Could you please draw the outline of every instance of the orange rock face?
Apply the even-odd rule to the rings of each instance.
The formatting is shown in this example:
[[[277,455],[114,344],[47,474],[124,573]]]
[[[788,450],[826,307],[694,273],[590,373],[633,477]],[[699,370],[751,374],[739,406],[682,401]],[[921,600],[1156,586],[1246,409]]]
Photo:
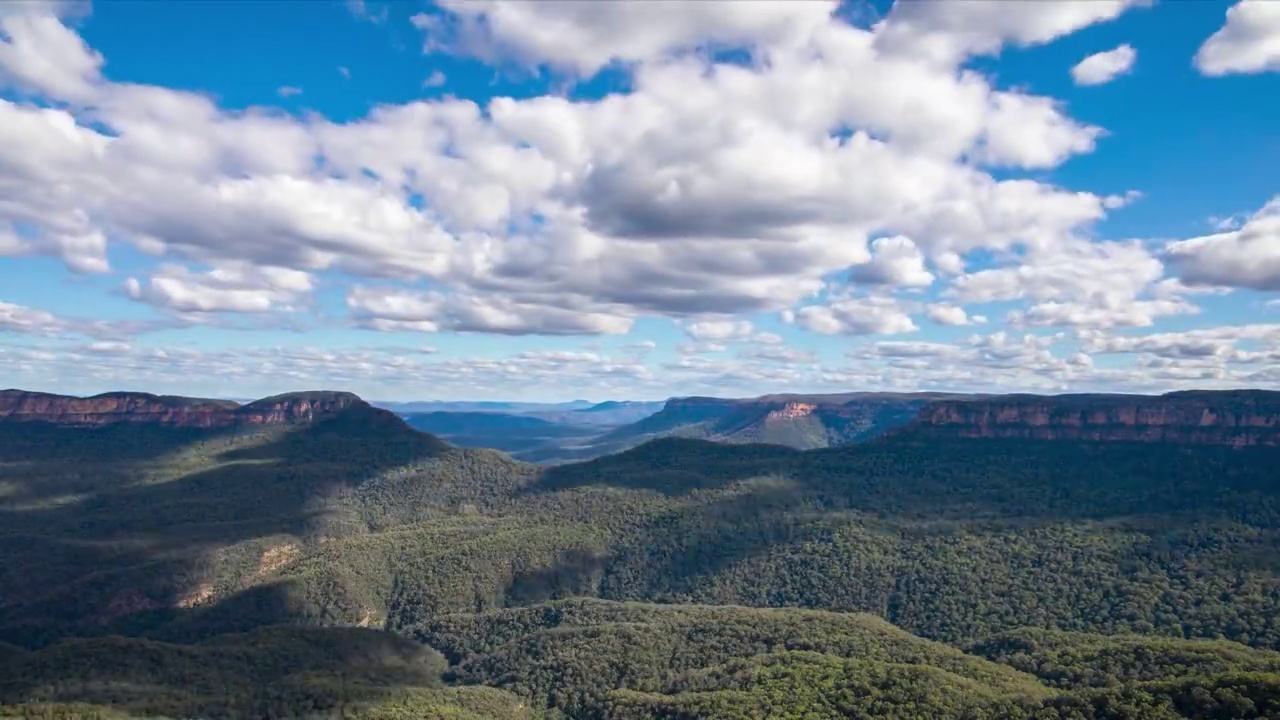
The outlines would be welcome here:
[[[929,433],[961,437],[984,438],[1071,439],[1077,440],[1162,442],[1240,446],[1280,445],[1280,393],[1260,391],[1195,391],[1154,397],[1089,395],[1046,397],[1019,396],[936,402],[924,407],[912,429]]]
[[[788,402],[781,408],[769,412],[766,419],[771,420],[779,419],[784,420],[794,420],[811,414],[817,409],[817,405],[800,402]]]
[[[0,421],[38,421],[71,426],[98,426],[121,422],[151,423],[182,427],[213,428],[247,425],[265,425],[309,422],[364,401],[349,393],[298,393],[268,398],[243,405],[231,401],[151,395],[144,393],[110,393],[84,398],[14,390],[0,391]]]

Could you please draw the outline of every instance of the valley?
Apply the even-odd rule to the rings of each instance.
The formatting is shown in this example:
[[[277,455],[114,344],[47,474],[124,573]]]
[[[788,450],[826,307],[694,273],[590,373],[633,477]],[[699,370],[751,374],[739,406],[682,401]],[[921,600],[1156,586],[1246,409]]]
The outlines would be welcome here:
[[[585,462],[537,467],[492,450],[459,448],[408,427],[397,415],[352,398],[318,406],[316,393],[272,398],[275,414],[260,422],[189,424],[178,416],[100,423],[27,419],[0,421],[0,648],[0,706],[84,709],[133,717],[255,714],[264,717],[672,718],[805,717],[1248,718],[1280,711],[1280,554],[1280,450],[1275,443],[1277,393],[1251,392],[1141,398],[1135,415],[1133,396],[1094,396],[1085,414],[1131,430],[1094,439],[1078,433],[955,432],[958,406],[988,417],[991,398],[938,400],[895,429],[862,443],[815,449],[668,436]],[[1002,398],[1003,407],[1052,409],[1038,415],[1001,410],[1002,427],[1080,427],[1080,398]],[[1163,440],[1181,427],[1195,427],[1195,442]]]
[[[524,461],[547,465],[584,460],[629,449],[648,441],[672,436],[742,444],[757,443],[782,445],[799,449],[829,447],[867,440],[911,421],[930,401],[950,397],[945,394],[854,393],[826,395],[775,395],[743,399],[692,397],[671,399],[662,403],[608,402],[583,408],[549,410],[538,406],[506,410],[488,409],[458,409],[401,413],[407,424],[463,447],[498,449]]]

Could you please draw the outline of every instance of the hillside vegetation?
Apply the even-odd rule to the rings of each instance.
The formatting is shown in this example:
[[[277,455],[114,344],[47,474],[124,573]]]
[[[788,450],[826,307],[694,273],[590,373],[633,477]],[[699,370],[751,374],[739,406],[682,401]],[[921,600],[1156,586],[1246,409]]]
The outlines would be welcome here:
[[[234,716],[250,706],[258,716],[676,718],[856,717],[1195,718],[1279,717],[1280,453],[1276,449],[1020,440],[888,438],[860,445],[803,452],[779,446],[664,439],[589,462],[540,470],[491,451],[458,449],[410,429],[390,415],[354,407],[320,423],[232,432],[134,425],[87,428],[0,424],[0,644],[3,712]]]

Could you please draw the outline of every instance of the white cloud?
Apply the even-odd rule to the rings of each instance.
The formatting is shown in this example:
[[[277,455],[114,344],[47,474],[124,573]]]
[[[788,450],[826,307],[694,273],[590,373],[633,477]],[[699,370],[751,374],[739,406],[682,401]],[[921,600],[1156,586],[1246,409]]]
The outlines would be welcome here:
[[[444,86],[447,82],[447,78],[443,72],[437,69],[431,73],[431,75],[423,81],[423,88],[434,88]]]
[[[1076,84],[1088,86],[1105,84],[1124,74],[1130,73],[1138,54],[1129,44],[1122,44],[1114,49],[1090,55],[1071,68],[1071,76]]]
[[[629,65],[631,91],[588,101],[562,96],[494,99],[484,104],[447,98],[380,107],[343,123],[260,108],[229,112],[205,95],[104,79],[103,59],[49,13],[3,15],[0,78],[40,102],[0,100],[0,255],[53,255],[78,271],[107,272],[112,246],[128,243],[160,264],[132,271],[125,293],[174,314],[304,310],[322,283],[346,288],[346,322],[378,331],[572,335],[627,334],[643,316],[674,317],[702,349],[741,341],[769,347],[727,359],[690,354],[681,370],[695,386],[721,370],[730,383],[760,377],[791,351],[741,315],[776,312],[799,328],[828,335],[906,334],[918,329],[913,314],[943,325],[979,324],[975,303],[1009,303],[1014,324],[1090,330],[1144,326],[1173,313],[1192,313],[1191,287],[1230,270],[1234,286],[1271,287],[1257,247],[1248,276],[1192,240],[1172,246],[1163,258],[1180,270],[1184,285],[1163,284],[1166,268],[1142,243],[1089,242],[1092,224],[1136,198],[1058,187],[1040,179],[1068,158],[1092,151],[1104,130],[1072,119],[1061,102],[1020,89],[1002,89],[964,60],[1012,44],[1033,46],[1117,16],[1134,2],[899,3],[885,23],[866,31],[832,17],[830,3],[450,3],[427,24],[437,45],[483,57],[535,62],[584,77],[618,60]],[[715,62],[708,48],[749,48],[750,62]],[[1237,251],[1258,227],[1257,217],[1217,246]],[[1057,383],[1082,364],[1042,362]],[[941,300],[921,290],[945,284]]]
[[[909,233],[920,254],[949,258],[976,248],[1050,243],[1103,215],[1102,200],[1088,193],[1067,193],[1029,180],[999,180],[951,160],[968,144],[993,155],[1040,165],[1061,155],[1051,137],[1062,122],[1053,110],[1042,139],[1021,122],[1012,145],[983,127],[982,118],[1023,118],[1011,93],[993,94],[978,77],[933,76],[932,83],[978,98],[967,110],[978,120],[955,122],[953,107],[922,125],[920,113],[883,113],[904,90],[901,82],[869,90],[831,75],[875,68],[866,32],[835,24],[811,41],[858,62],[820,64],[802,53],[760,70],[721,65],[709,75],[701,61],[662,63],[639,70],[636,93],[585,103],[552,98],[493,101],[488,122],[473,103],[451,100],[382,108],[354,123],[301,122],[259,111],[229,116],[200,95],[140,86],[107,85],[91,118],[112,128],[114,138],[88,128],[73,113],[3,104],[20,219],[81,233],[102,227],[146,250],[206,263],[246,262],[316,272],[339,270],[359,275],[431,279],[445,296],[503,295],[498,304],[546,307],[545,318],[575,309],[613,315],[731,313],[783,309],[820,291],[824,275],[870,261],[864,237],[877,228]],[[797,72],[856,93],[831,105],[826,93],[806,93],[780,103]],[[902,135],[902,144],[873,139],[863,132],[835,144],[823,129],[842,122],[864,122]],[[928,273],[907,256],[908,266],[891,265],[885,280],[921,284]],[[923,141],[958,128],[971,128],[936,148]],[[897,71],[930,77],[926,71],[895,60]],[[426,198],[427,210],[409,205],[409,192]],[[596,319],[580,325],[617,329]],[[804,112],[776,114],[783,104]]]
[[[731,341],[744,340],[750,338],[754,330],[754,326],[750,321],[742,320],[702,320],[687,324],[684,328],[687,335],[694,340],[713,341]]]
[[[346,302],[358,326],[373,330],[432,332],[446,330],[516,335],[532,334],[559,335],[624,334],[631,329],[632,319],[621,315],[559,308],[535,302],[473,296],[446,295],[436,292],[417,292],[394,289],[355,287],[347,295]]]
[[[1279,377],[1274,372],[1280,359],[1280,324],[1257,324],[1199,329],[1181,332],[1168,332],[1145,335],[1090,335],[1082,339],[1081,346],[1086,352],[1132,358],[1133,371],[1146,374],[1151,382],[1187,386],[1203,385],[1237,387],[1247,385],[1255,386],[1274,383]]]
[[[64,317],[41,309],[0,301],[0,332],[7,332],[49,337],[68,337],[85,336],[102,339],[122,338],[174,326],[174,323],[145,321],[119,321]]]
[[[216,267],[205,273],[195,274],[183,265],[162,265],[145,283],[133,277],[126,279],[123,288],[128,297],[180,313],[289,311],[297,309],[297,305],[308,297],[314,287],[312,277],[307,273],[286,268],[232,264]]]
[[[1116,195],[1109,195],[1103,198],[1103,206],[1107,209],[1117,209],[1122,208],[1142,198],[1144,195],[1141,191],[1133,190],[1129,190],[1124,193]]]
[[[96,96],[103,59],[101,55],[92,49],[54,14],[59,7],[56,3],[36,3],[8,2],[0,12],[0,89],[6,86],[26,92],[83,102],[92,100]]]
[[[52,314],[45,311],[4,302],[0,302],[0,330],[8,332],[16,332],[36,334],[50,334],[63,330],[66,326],[65,321]]]
[[[926,287],[932,284],[936,277],[925,268],[925,258],[911,239],[903,236],[879,238],[871,242],[871,258],[869,262],[854,267],[849,279],[854,282],[876,285],[889,285],[905,287]]]
[[[304,92],[301,88],[294,86],[282,86],[277,89],[277,95],[286,98],[302,94]]]
[[[1094,24],[1112,20],[1131,7],[1148,4],[1142,0],[1092,0],[1086,3],[1075,0],[1044,0],[1033,3],[1010,3],[1003,0],[967,0],[963,2],[896,2],[878,41],[884,49],[900,53],[923,56],[940,63],[954,64],[971,55],[994,54],[1008,42],[1023,47],[1043,44]]]
[[[1171,243],[1165,249],[1167,261],[1178,271],[1182,282],[1194,286],[1198,285],[1245,288],[1267,291],[1280,290],[1280,196],[1276,196],[1236,229],[1215,234]]]
[[[552,387],[571,387],[587,397],[659,397],[652,371],[636,359],[585,352],[523,352],[504,357],[444,357],[413,347],[359,348],[249,347],[221,350],[116,345],[108,349],[66,344],[54,352],[0,345],[0,360],[20,387],[76,393],[89,393],[126,386],[141,386],[157,392],[193,392],[204,396],[239,397],[321,387],[355,391],[368,399],[526,397]],[[61,376],[68,381],[50,388],[47,378]]]
[[[1193,59],[1196,67],[1203,75],[1218,76],[1236,73],[1255,73],[1280,70],[1280,4],[1266,0],[1241,0],[1227,11],[1225,24],[1204,42]]]
[[[782,346],[772,346],[770,347],[760,347],[744,351],[739,354],[739,358],[786,364],[809,364],[817,361],[817,356],[813,353]]]
[[[946,303],[936,303],[928,306],[926,314],[930,320],[940,325],[957,326],[969,325],[973,321],[963,307]]]
[[[488,60],[507,58],[526,63],[547,64],[588,76],[614,61],[630,62],[656,59],[672,51],[716,45],[746,46],[789,39],[824,22],[836,8],[836,2],[813,0],[743,3],[729,11],[717,3],[687,3],[680,0],[656,0],[607,2],[577,2],[573,0],[551,0],[535,3],[504,0],[446,0],[438,4],[448,11],[447,17],[418,14],[413,23],[427,34],[428,48],[437,49],[443,46]]]
[[[882,297],[845,297],[834,298],[823,304],[802,307],[795,311],[786,311],[783,316],[785,322],[794,323],[808,330],[826,335],[852,335],[897,334],[913,332],[919,329],[895,299]]]
[[[1149,326],[1160,316],[1197,312],[1197,306],[1180,296],[1181,287],[1161,283],[1164,276],[1164,265],[1140,243],[1075,241],[1028,254],[1009,265],[958,276],[945,294],[961,302],[974,303],[1029,301],[1029,306],[1011,313],[1009,320],[1016,325],[1053,326],[1100,328],[1123,326]]]

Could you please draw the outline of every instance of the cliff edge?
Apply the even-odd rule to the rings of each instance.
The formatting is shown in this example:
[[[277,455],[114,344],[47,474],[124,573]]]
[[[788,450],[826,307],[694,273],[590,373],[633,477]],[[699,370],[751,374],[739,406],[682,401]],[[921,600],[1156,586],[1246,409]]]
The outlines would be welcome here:
[[[0,391],[0,422],[44,422],[63,426],[86,427],[100,426],[123,422],[150,423],[177,427],[218,428],[245,426],[309,423],[331,417],[349,408],[368,405],[353,393],[323,391],[292,393],[266,398],[242,405],[233,401],[156,395],[145,393],[115,392],[86,397],[77,397],[10,389]]]
[[[1280,392],[1253,390],[1233,391],[1185,391],[1156,396],[1122,395],[1070,395],[1050,396],[1016,395],[933,402],[922,409],[915,421],[901,431],[906,434],[934,437],[1052,439],[1098,441],[1160,442],[1244,446],[1280,446]]]

